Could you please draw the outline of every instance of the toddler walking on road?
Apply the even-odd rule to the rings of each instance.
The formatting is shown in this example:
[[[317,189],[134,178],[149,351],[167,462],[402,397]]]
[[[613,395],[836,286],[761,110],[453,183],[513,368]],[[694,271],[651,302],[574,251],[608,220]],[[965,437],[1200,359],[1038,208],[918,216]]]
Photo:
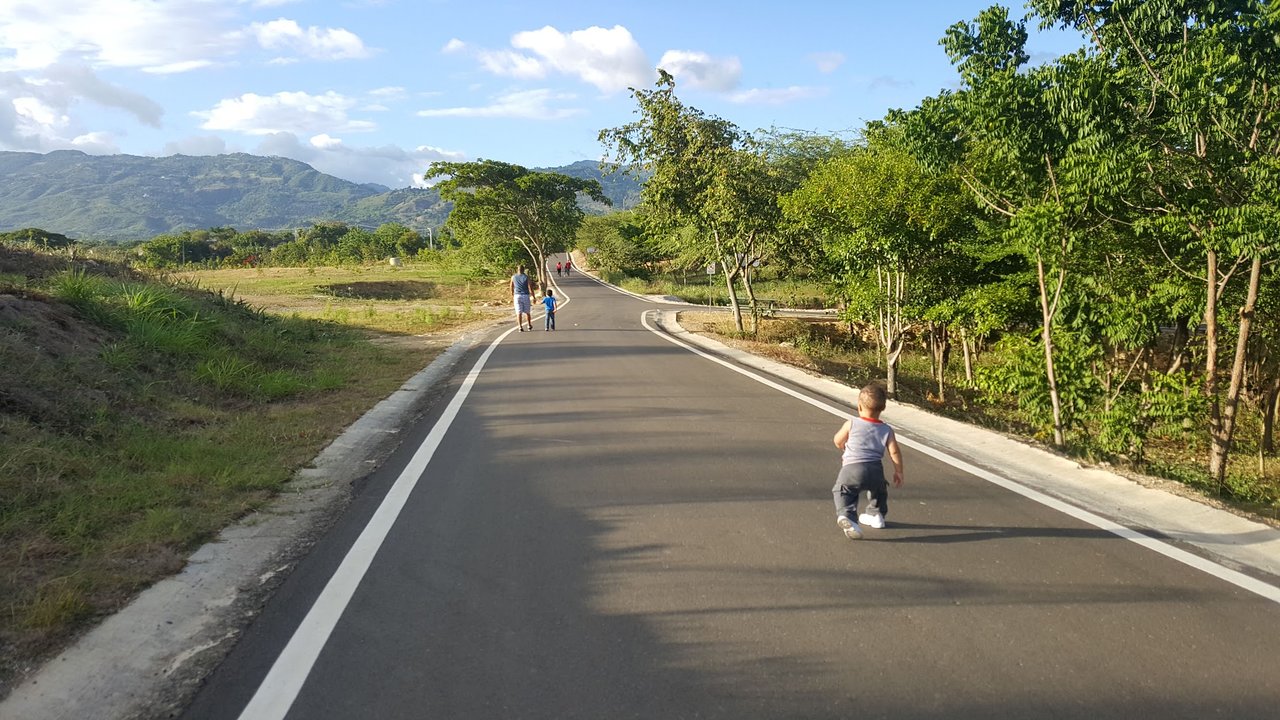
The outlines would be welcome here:
[[[555,331],[555,315],[557,303],[553,290],[549,288],[545,292],[545,297],[541,300],[545,308],[545,331]]]
[[[879,418],[887,403],[886,392],[880,385],[870,384],[860,390],[858,402],[858,416],[845,422],[833,438],[835,446],[842,451],[842,466],[832,490],[837,511],[837,524],[849,539],[862,538],[860,523],[875,528],[884,528],[887,511],[888,490],[881,459],[887,451],[894,466],[893,487],[901,487],[904,481],[902,456],[893,429]],[[870,501],[862,515],[858,517],[858,501],[863,492],[869,493]]]

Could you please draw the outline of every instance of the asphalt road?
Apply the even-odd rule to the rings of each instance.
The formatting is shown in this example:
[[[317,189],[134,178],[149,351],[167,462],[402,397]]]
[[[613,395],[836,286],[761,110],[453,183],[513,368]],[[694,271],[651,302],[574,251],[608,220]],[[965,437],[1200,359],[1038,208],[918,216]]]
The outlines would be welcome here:
[[[849,542],[836,527],[829,491],[840,461],[830,439],[842,420],[678,347],[643,327],[645,304],[577,276],[559,282],[571,300],[559,313],[557,332],[512,333],[493,349],[477,376],[453,380],[467,395],[461,404],[438,403],[389,462],[370,478],[342,519],[293,573],[183,716],[189,720],[251,718],[895,718],[1268,718],[1280,717],[1280,605],[905,448],[907,485],[891,492],[890,527]],[[423,469],[422,442],[439,444]]]

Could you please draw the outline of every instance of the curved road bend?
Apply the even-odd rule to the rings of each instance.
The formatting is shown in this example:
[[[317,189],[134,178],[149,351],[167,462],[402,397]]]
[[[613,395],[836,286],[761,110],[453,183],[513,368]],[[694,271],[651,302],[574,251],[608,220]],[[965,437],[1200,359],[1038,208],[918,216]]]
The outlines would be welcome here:
[[[576,275],[559,283],[571,301],[560,309],[557,332],[510,333],[491,350],[480,373],[452,381],[467,394],[461,404],[440,402],[362,489],[344,516],[291,575],[185,713],[187,720],[378,718],[895,718],[1269,718],[1280,712],[1280,605],[907,449],[907,486],[891,493],[891,527],[851,543],[836,529],[829,492],[839,460],[830,440],[841,419],[688,352],[644,328],[640,317],[650,306]]]

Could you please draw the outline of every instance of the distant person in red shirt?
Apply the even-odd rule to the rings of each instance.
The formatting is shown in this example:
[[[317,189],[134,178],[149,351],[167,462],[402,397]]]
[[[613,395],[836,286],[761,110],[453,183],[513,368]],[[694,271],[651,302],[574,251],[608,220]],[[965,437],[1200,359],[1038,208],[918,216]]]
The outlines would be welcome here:
[[[564,272],[567,277],[569,275],[572,267],[572,263],[571,260],[566,259],[564,266]]]
[[[556,270],[557,276],[561,276],[563,264],[561,262],[557,262]]]

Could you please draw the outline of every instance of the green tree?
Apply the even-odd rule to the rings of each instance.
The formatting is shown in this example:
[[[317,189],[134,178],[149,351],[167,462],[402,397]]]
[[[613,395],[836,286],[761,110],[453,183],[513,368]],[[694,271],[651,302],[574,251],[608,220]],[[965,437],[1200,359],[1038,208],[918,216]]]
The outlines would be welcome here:
[[[657,253],[644,230],[642,215],[635,211],[625,211],[602,216],[590,216],[585,218],[577,233],[575,247],[590,253],[592,268],[606,272],[636,273],[646,275],[652,272]]]
[[[942,43],[960,72],[965,88],[923,104],[908,135],[918,154],[934,167],[950,166],[989,212],[1006,222],[1003,240],[1026,257],[1034,270],[1040,308],[1040,339],[1054,445],[1065,446],[1067,427],[1078,418],[1071,412],[1080,402],[1063,403],[1063,391],[1055,361],[1055,346],[1063,307],[1068,301],[1070,270],[1081,262],[1084,245],[1094,254],[1103,252],[1091,230],[1099,222],[1098,197],[1113,191],[1098,185],[1089,168],[1099,160],[1099,148],[1107,148],[1109,89],[1104,64],[1078,53],[1041,67],[1026,69],[1026,23],[1010,21],[1006,8],[993,7],[980,13],[974,23],[959,23],[949,28]]]
[[[1033,0],[1030,4],[1048,24],[1057,23],[1080,30],[1093,41],[1095,57],[1106,63],[1124,93],[1128,122],[1136,136],[1133,155],[1093,169],[1100,182],[1115,183],[1139,176],[1148,182],[1148,192],[1132,198],[1138,227],[1156,236],[1175,273],[1198,279],[1204,289],[1205,361],[1204,393],[1209,402],[1210,447],[1209,474],[1222,489],[1245,377],[1250,336],[1266,261],[1275,257],[1280,229],[1276,198],[1280,195],[1280,90],[1280,6],[1265,0],[1230,0],[1194,3],[1181,0],[1116,0],[1108,3],[1073,0]],[[1219,355],[1225,325],[1235,324],[1235,348],[1224,392]],[[1229,314],[1221,302],[1234,297],[1234,309]]]
[[[905,150],[902,126],[876,123],[868,127],[863,145],[818,165],[799,188],[782,199],[781,206],[792,223],[822,237],[832,274],[833,288],[848,303],[849,311],[872,322],[885,360],[888,394],[896,396],[898,367],[911,325],[922,318],[928,303],[915,286],[946,263],[955,250],[954,224],[960,217],[958,205],[966,201],[953,177],[928,171]]]
[[[675,79],[661,69],[655,90],[630,89],[641,119],[620,127],[600,131],[599,140],[613,152],[618,166],[649,174],[642,191],[651,232],[666,239],[684,260],[717,265],[723,277],[737,328],[745,331],[735,283],[744,279],[750,296],[750,280],[744,272],[768,252],[767,237],[776,231],[780,215],[776,202],[779,192],[778,177],[750,137],[732,123],[683,104],[675,95]]]
[[[455,203],[447,223],[451,227],[473,225],[478,221],[485,231],[477,236],[503,243],[513,241],[521,247],[541,281],[545,273],[547,255],[568,250],[584,215],[577,201],[581,193],[600,203],[611,204],[597,181],[570,177],[559,173],[536,172],[517,165],[488,160],[467,163],[435,162],[427,169],[426,178],[448,177],[436,185],[442,197]]]

